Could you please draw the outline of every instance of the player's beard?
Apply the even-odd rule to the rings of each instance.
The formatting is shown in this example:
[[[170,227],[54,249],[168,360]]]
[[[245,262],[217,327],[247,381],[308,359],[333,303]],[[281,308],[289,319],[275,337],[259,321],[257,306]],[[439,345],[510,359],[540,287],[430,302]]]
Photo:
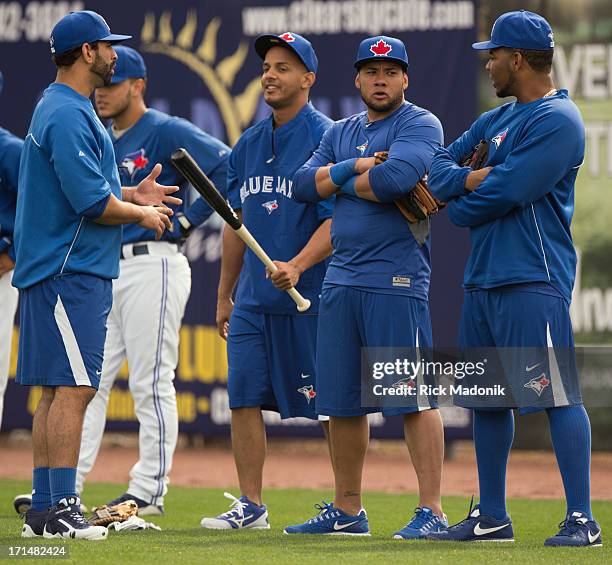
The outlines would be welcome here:
[[[368,108],[376,112],[381,113],[385,113],[395,109],[399,107],[403,103],[404,99],[404,95],[403,90],[399,95],[394,98],[390,99],[386,102],[379,102],[370,97],[370,98],[365,95],[362,90],[360,91],[362,100]]]
[[[107,64],[103,61],[98,53],[96,53],[96,58],[91,68],[91,72],[96,75],[102,80],[102,84],[98,86],[110,86],[113,74],[113,70],[116,62],[112,62]]]
[[[516,84],[516,78],[513,72],[508,68],[508,79],[504,85],[496,89],[496,96],[500,98],[505,98],[511,96],[515,96],[514,92],[514,88]]]

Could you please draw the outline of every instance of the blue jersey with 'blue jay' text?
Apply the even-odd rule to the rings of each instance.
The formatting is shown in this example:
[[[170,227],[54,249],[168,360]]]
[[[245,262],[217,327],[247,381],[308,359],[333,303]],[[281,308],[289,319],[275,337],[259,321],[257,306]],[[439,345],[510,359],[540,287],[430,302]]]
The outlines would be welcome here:
[[[228,198],[233,209],[241,209],[244,224],[273,260],[288,261],[302,250],[323,221],[331,217],[333,201],[316,204],[305,204],[294,200],[293,175],[311,156],[332,121],[307,103],[294,119],[274,129],[272,115],[244,132],[233,149],[229,159],[228,172]],[[247,247],[236,293],[236,307],[264,314],[297,314],[295,304],[286,292],[278,290],[265,275],[265,267],[253,252]],[[296,289],[312,302],[306,314],[317,315],[319,298],[327,262],[323,261],[305,271],[301,276]]]

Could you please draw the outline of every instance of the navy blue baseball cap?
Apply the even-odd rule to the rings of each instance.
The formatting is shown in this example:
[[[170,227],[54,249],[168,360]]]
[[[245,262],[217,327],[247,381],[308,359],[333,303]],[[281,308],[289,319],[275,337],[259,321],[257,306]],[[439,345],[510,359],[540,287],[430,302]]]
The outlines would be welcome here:
[[[532,50],[550,50],[554,48],[554,41],[552,28],[544,17],[529,11],[521,10],[502,14],[493,25],[490,40],[472,44],[473,48],[479,50],[488,50],[502,47]]]
[[[359,46],[354,66],[358,68],[365,62],[371,60],[388,60],[398,62],[407,70],[408,64],[408,58],[405,45],[400,39],[387,36],[375,36],[363,40]]]
[[[117,43],[131,38],[133,36],[112,34],[110,29],[103,17],[93,11],[85,10],[86,11],[72,12],[61,19],[53,28],[50,39],[50,49],[52,54],[58,55],[69,51],[86,43],[93,43],[97,41],[107,41],[113,43]]]
[[[314,49],[309,41],[303,37],[293,32],[286,32],[280,35],[266,34],[256,38],[254,46],[255,50],[260,57],[264,60],[268,50],[273,47],[280,46],[288,48],[294,52],[306,67],[308,71],[316,73],[318,66],[318,61]]]
[[[118,46],[114,49],[118,57],[111,82],[113,84],[117,84],[131,78],[146,78],[147,74],[146,66],[143,58],[137,51],[132,48],[125,46]]]

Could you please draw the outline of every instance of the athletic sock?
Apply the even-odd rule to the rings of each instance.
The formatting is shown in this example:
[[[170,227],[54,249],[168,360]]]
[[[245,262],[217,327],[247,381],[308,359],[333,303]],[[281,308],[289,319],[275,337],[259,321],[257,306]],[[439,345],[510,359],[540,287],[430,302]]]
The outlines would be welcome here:
[[[507,409],[496,411],[474,410],[474,439],[478,471],[480,495],[480,513],[494,517],[499,520],[507,515],[505,500],[506,467],[514,435],[514,418],[512,410]]]
[[[561,407],[547,409],[549,421],[551,437],[563,483],[567,502],[567,513],[581,512],[592,518],[590,499],[590,469],[591,447],[591,431],[589,417],[583,405]]]
[[[49,471],[49,467],[36,467],[33,469],[32,492],[32,509],[38,511],[45,510],[52,505]]]
[[[70,468],[50,468],[49,472],[51,491],[52,504],[56,505],[61,499],[69,497],[78,497],[76,490],[76,467]]]

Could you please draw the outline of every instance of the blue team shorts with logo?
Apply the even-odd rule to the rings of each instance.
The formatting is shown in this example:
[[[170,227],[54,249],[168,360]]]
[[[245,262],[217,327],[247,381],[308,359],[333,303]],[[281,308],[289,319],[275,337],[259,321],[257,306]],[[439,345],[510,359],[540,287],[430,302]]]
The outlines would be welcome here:
[[[317,315],[283,315],[265,314],[234,308],[230,321],[227,342],[228,364],[228,391],[230,408],[255,407],[278,412],[282,418],[303,417],[316,420],[315,405],[317,393],[315,382],[315,353],[317,326]]]
[[[432,329],[427,301],[409,296],[394,294],[383,294],[362,289],[339,285],[325,287],[322,292],[319,313],[317,344],[317,413],[339,417],[359,416],[374,412],[381,412],[386,416],[414,413],[426,409],[437,407],[434,399],[426,399],[427,406],[420,405],[416,397],[406,397],[406,406],[384,408],[363,406],[361,371],[362,348],[432,348]]]
[[[459,346],[466,351],[474,351],[478,348],[494,348],[498,349],[499,368],[512,395],[513,407],[518,407],[521,413],[528,413],[548,408],[582,404],[574,349],[573,335],[568,302],[549,285],[541,283],[527,283],[510,285],[491,289],[474,289],[466,291],[461,316]],[[458,400],[457,404],[466,407],[486,409],[472,400],[468,401]]]
[[[20,291],[20,328],[18,361],[16,381],[21,385],[58,386],[89,386],[97,389],[99,385],[106,334],[106,321],[112,305],[112,280],[85,274],[67,274],[47,279]]]

